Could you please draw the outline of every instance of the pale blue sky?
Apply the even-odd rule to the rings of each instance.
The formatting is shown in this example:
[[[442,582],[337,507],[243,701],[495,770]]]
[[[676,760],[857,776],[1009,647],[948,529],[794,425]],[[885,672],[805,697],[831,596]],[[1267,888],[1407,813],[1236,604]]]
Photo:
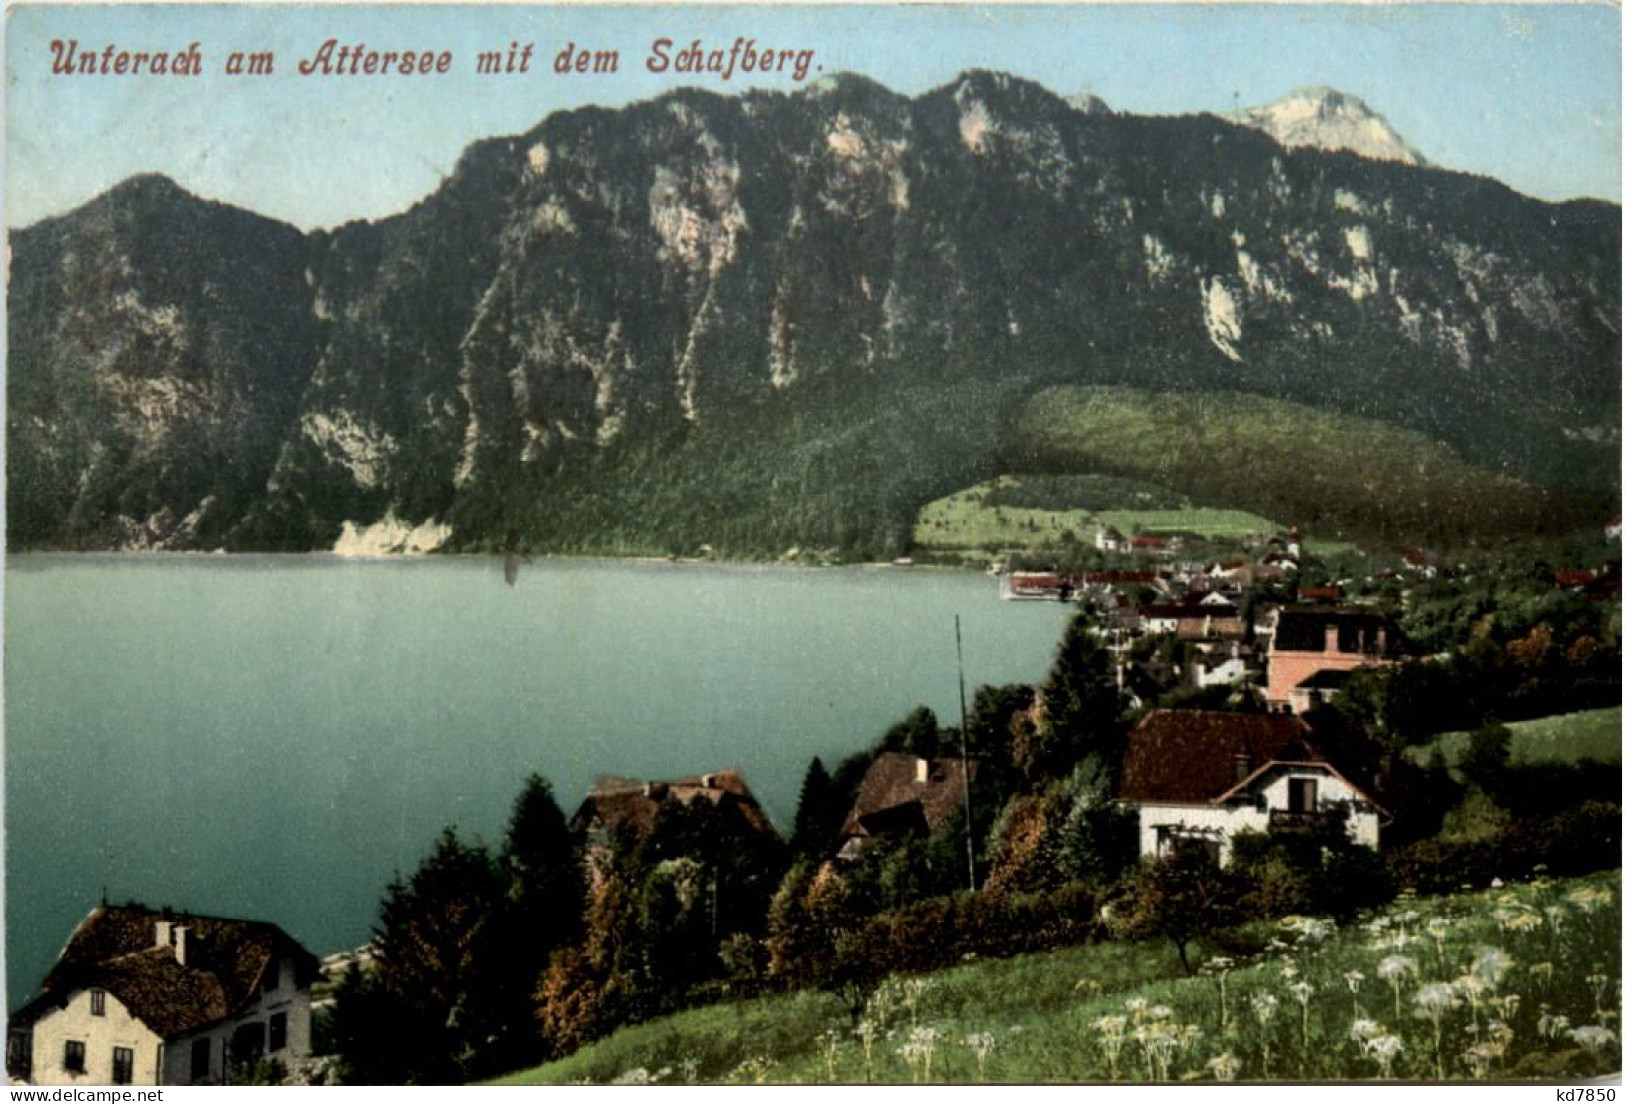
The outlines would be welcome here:
[[[1612,5],[1382,5],[1347,6],[1220,5],[549,7],[20,6],[7,22],[7,224],[15,228],[70,209],[134,172],[163,171],[197,194],[230,202],[310,228],[394,213],[431,191],[472,139],[527,130],[553,111],[589,103],[617,105],[689,83],[728,93],[750,83],[790,92],[802,87],[783,75],[721,80],[650,74],[643,66],[652,40],[662,36],[726,47],[740,34],[767,45],[814,49],[823,72],[860,71],[900,92],[918,94],[973,66],[1003,70],[1036,80],[1060,94],[1091,91],[1119,110],[1147,115],[1216,111],[1268,102],[1299,86],[1324,83],[1362,97],[1436,165],[1490,175],[1539,198],[1620,197],[1620,14]],[[51,75],[49,42],[76,38],[82,47],[160,50],[200,42],[206,70],[199,78]],[[304,77],[294,67],[330,36],[376,49],[443,48],[454,52],[452,73],[437,77]],[[551,72],[550,59],[568,42],[620,50],[621,70],[615,75],[562,77]],[[535,42],[539,61],[530,74],[492,77],[474,73],[475,54],[513,41]],[[234,49],[274,49],[278,68],[270,78],[226,77],[220,70]]]

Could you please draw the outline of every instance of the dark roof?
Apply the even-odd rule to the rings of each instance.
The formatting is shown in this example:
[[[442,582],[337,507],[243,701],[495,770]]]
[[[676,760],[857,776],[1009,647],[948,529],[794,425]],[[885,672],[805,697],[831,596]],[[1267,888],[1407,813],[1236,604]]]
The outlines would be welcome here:
[[[78,926],[42,985],[42,994],[18,1013],[13,1022],[28,1022],[50,1007],[64,1002],[72,993],[90,988],[107,989],[152,1031],[167,1039],[190,1033],[233,1015],[256,997],[264,972],[275,960],[292,961],[301,985],[308,985],[319,972],[317,959],[274,924],[154,910],[136,905],[98,907]],[[185,965],[178,960],[176,947],[157,943],[157,924],[163,920],[185,929]]]
[[[707,774],[667,781],[643,781],[607,776],[598,779],[572,819],[572,827],[579,831],[601,828],[640,837],[650,830],[662,805],[669,801],[684,805],[703,800],[719,808],[731,810],[752,830],[777,838],[777,832],[736,767]]]
[[[1327,689],[1340,690],[1346,685],[1353,672],[1349,670],[1339,670],[1327,668],[1316,672],[1298,683],[1295,689],[1323,690]]]
[[[1089,583],[1124,584],[1145,584],[1154,583],[1158,577],[1156,572],[1147,570],[1099,570],[1085,572],[1083,578]]]
[[[964,804],[966,761],[956,758],[941,758],[927,761],[926,782],[919,782],[919,757],[906,752],[888,751],[880,754],[865,773],[854,804],[841,828],[844,836],[877,834],[890,830],[924,827],[927,832],[934,832]],[[973,781],[978,770],[976,761],[967,764]]]
[[[1364,610],[1310,609],[1289,608],[1281,611],[1273,637],[1273,651],[1324,652],[1328,627],[1336,626],[1339,651],[1346,653],[1362,653],[1394,657],[1402,653],[1401,633],[1390,617],[1383,614]]]
[[[1158,710],[1148,714],[1130,734],[1118,797],[1131,802],[1207,804],[1218,801],[1237,787],[1238,759],[1245,758],[1249,776],[1257,774],[1271,762],[1319,764],[1343,778],[1369,799],[1381,792],[1373,767],[1374,751],[1335,717],[1303,719],[1291,714],[1242,714],[1192,710]]]
[[[1130,734],[1118,797],[1128,801],[1147,802],[1209,803],[1236,785],[1236,757],[1245,756],[1255,770],[1307,735],[1307,728],[1299,718],[1290,714],[1247,714],[1191,710],[1157,710],[1146,715]]]

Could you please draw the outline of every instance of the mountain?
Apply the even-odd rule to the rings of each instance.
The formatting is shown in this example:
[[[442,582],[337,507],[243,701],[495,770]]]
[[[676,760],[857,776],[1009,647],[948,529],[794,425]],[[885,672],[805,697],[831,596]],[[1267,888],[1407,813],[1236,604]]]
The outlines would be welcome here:
[[[1322,150],[1351,152],[1364,157],[1420,166],[1429,164],[1421,154],[1398,134],[1387,121],[1358,98],[1322,85],[1297,90],[1266,106],[1247,109],[1240,113],[1239,122],[1263,131],[1287,148],[1309,147]]]
[[[1036,83],[977,70],[913,99],[854,75],[821,79],[802,92],[720,96],[688,89],[624,108],[558,112],[527,133],[473,144],[440,189],[400,215],[311,233],[192,196],[161,177],[137,177],[70,213],[12,233],[7,517],[13,548],[331,548],[347,527],[449,534],[448,547],[644,553],[696,547],[763,556],[798,547],[880,556],[902,549],[921,504],[997,473],[1024,402],[1056,384],[1246,392],[1389,422],[1442,442],[1476,464],[1526,479],[1607,494],[1618,490],[1621,212],[1612,203],[1537,203],[1487,179],[1311,148],[1284,148],[1266,134],[1213,117],[1149,118],[1077,109]]]

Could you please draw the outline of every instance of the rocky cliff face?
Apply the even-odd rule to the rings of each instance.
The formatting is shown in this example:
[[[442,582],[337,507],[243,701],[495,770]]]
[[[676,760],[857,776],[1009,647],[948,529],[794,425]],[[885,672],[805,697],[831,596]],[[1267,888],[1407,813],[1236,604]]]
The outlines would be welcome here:
[[[446,532],[455,546],[643,547],[716,537],[745,551],[816,542],[889,551],[914,505],[994,465],[1003,410],[1048,382],[1119,382],[1164,389],[1242,389],[1391,420],[1444,438],[1472,457],[1538,479],[1617,480],[1620,214],[1612,204],[1539,204],[1488,180],[1283,144],[1213,117],[1139,118],[1077,108],[1028,81],[977,71],[913,100],[858,77],[829,78],[796,95],[680,92],[621,110],[555,114],[527,134],[475,144],[441,189],[401,216],[311,234],[190,197],[159,177],[130,181],[76,212],[13,234],[8,512],[14,546],[329,548],[348,523]]]

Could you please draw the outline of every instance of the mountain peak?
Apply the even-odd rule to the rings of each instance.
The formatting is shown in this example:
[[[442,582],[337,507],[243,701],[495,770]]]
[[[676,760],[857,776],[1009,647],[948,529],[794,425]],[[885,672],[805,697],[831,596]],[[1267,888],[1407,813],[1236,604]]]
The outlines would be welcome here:
[[[1369,158],[1422,166],[1429,164],[1421,153],[1404,140],[1384,118],[1358,97],[1326,86],[1310,86],[1295,90],[1266,106],[1242,109],[1235,121],[1267,133],[1283,146],[1347,151]]]

